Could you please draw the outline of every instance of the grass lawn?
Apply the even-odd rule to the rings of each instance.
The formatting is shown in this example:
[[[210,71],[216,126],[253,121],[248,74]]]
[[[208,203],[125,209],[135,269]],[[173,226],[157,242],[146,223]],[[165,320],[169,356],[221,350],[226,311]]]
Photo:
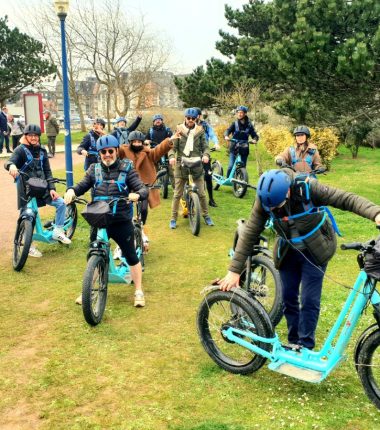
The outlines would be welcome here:
[[[42,259],[29,259],[21,273],[11,270],[11,255],[0,255],[0,341],[0,429],[118,429],[223,430],[275,429],[380,429],[380,413],[365,396],[355,370],[352,356],[356,338],[373,320],[370,309],[364,314],[347,352],[347,359],[322,384],[310,384],[269,371],[265,366],[251,376],[235,376],[219,369],[204,352],[197,337],[195,321],[201,290],[211,279],[225,274],[229,259],[227,253],[232,241],[236,219],[248,216],[255,194],[251,191],[241,200],[233,197],[231,188],[223,187],[214,194],[219,207],[209,209],[216,226],[212,228],[202,225],[200,237],[192,237],[186,219],[179,219],[177,230],[169,230],[170,200],[163,201],[160,207],[150,212],[147,229],[152,249],[147,256],[144,277],[147,306],[141,310],[133,307],[133,290],[131,286],[111,284],[104,320],[94,329],[85,323],[81,309],[73,303],[81,288],[81,282],[86,263],[88,227],[81,218],[71,247],[40,245],[44,255]],[[342,148],[328,175],[320,178],[323,182],[358,193],[380,204],[380,150],[360,149],[358,160],[352,160],[348,151]],[[319,346],[342,306],[349,291],[333,281],[351,285],[357,273],[356,253],[339,251],[329,266],[323,293],[322,311],[317,336]],[[333,210],[345,241],[365,240],[377,235],[373,223],[355,215]],[[249,165],[250,181],[257,182],[256,166],[252,152]],[[269,157],[261,153],[265,169],[274,166]],[[84,172],[79,165],[74,173],[77,181]],[[226,158],[224,152],[216,154],[226,168]],[[281,321],[279,331],[285,334],[285,324]]]

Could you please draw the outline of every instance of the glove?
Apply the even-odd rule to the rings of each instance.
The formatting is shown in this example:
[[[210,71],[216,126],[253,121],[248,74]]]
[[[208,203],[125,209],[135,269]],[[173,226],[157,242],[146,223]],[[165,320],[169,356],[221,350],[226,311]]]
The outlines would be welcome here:
[[[277,166],[282,167],[284,163],[284,162],[283,160],[279,158],[280,159],[276,159],[276,165],[279,165]]]
[[[64,196],[64,201],[66,205],[70,204],[75,199],[76,195],[73,189],[68,189],[70,190],[67,190]]]

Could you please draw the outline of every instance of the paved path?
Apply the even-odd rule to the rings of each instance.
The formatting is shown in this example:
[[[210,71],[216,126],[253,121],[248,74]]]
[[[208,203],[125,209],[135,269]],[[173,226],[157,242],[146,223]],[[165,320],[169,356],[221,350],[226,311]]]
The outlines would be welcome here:
[[[12,248],[12,243],[15,230],[16,221],[18,216],[16,188],[12,179],[4,168],[4,163],[8,157],[9,154],[3,153],[0,157],[0,215],[1,219],[0,236],[0,245],[1,253],[9,254]],[[53,173],[57,170],[65,168],[65,160],[63,150],[63,145],[57,147],[57,151],[59,151],[54,158],[50,159],[50,163]],[[73,152],[73,165],[83,163],[83,157]]]

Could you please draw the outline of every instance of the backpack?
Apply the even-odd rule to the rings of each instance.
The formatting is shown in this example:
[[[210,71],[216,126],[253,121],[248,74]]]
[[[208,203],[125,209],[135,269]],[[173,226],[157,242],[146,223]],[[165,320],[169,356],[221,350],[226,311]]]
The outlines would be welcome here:
[[[297,163],[303,161],[300,157],[297,157],[295,147],[294,149],[294,145],[289,148],[291,156],[291,161],[293,166]],[[311,170],[312,168],[313,157],[316,151],[315,149],[308,149],[307,151],[307,155],[304,161],[308,162],[306,163],[310,166]]]
[[[237,119],[234,124],[235,126],[235,130],[234,135],[238,133],[242,133],[246,134],[246,136],[247,140],[248,140],[251,127],[254,128],[254,127],[251,121],[248,119],[246,128],[244,130],[240,130],[239,127],[239,123]]]
[[[128,138],[129,132],[126,130],[121,130],[121,128],[117,127],[114,129],[116,130],[117,138],[119,142],[119,145],[126,144],[128,144]]]

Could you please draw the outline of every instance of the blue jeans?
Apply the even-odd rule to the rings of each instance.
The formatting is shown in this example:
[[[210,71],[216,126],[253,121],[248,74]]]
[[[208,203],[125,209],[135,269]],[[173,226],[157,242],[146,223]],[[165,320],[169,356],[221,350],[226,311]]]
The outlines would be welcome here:
[[[233,148],[232,151],[230,149],[229,158],[229,162],[227,172],[227,176],[228,178],[230,174],[234,164],[237,155],[235,155]],[[241,157],[241,161],[242,167],[245,167],[247,162],[248,157],[248,153],[247,155],[242,155]]]
[[[57,199],[47,203],[47,204],[56,208],[56,214],[55,223],[57,228],[62,228],[64,225],[65,220],[66,206],[63,199],[61,197]]]
[[[303,256],[298,250],[290,249],[285,257],[280,270],[279,271],[282,283],[283,309],[288,328],[288,342],[295,344],[299,344],[310,349],[314,348],[315,344],[315,333],[318,321],[320,311],[320,307],[322,284],[327,265],[316,267],[306,260],[305,255],[310,261],[314,261],[307,250],[302,250]]]

